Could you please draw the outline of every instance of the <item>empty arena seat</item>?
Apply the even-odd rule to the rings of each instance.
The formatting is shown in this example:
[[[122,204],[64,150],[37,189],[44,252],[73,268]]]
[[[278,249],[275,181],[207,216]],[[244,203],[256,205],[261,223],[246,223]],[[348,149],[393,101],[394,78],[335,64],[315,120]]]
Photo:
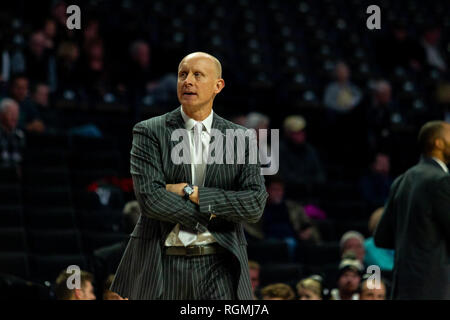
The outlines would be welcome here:
[[[65,188],[70,187],[70,179],[69,170],[63,167],[55,168],[26,168],[24,171],[24,184],[28,187],[60,188],[64,189]]]
[[[263,286],[275,283],[286,283],[295,286],[295,284],[305,276],[306,276],[304,267],[300,264],[286,263],[284,264],[265,264],[261,266],[260,280],[261,282],[260,286]]]
[[[31,253],[42,254],[78,254],[82,253],[82,248],[81,237],[78,230],[74,229],[70,230],[62,229],[56,229],[54,230],[33,230],[29,231],[28,236],[30,251]]]
[[[328,243],[323,243],[316,245],[305,245],[297,247],[296,254],[296,260],[304,263],[308,265],[320,265],[329,263],[340,262],[340,250],[338,242],[330,242]]]
[[[83,255],[77,254],[79,255],[34,255],[30,257],[31,277],[33,280],[41,282],[48,281],[54,283],[58,275],[69,266],[74,265],[79,266],[81,270],[89,271],[89,266],[87,257]]]
[[[72,197],[70,187],[64,188],[26,188],[24,194],[24,205],[27,207],[31,207],[35,208],[38,207],[42,208],[61,207],[72,207]]]
[[[20,205],[22,202],[21,187],[19,183],[12,183],[8,184],[0,184],[0,204],[3,205]]]
[[[90,232],[88,231],[83,233],[83,239],[87,252],[92,252],[100,248],[121,242],[128,239],[130,235],[126,234],[117,232]]]
[[[17,227],[23,227],[24,222],[22,206],[20,205],[0,205],[0,226],[4,228]]]
[[[27,228],[34,229],[73,229],[76,227],[75,212],[71,207],[63,207],[59,208],[27,208],[25,215],[25,221]]]
[[[0,252],[13,252],[18,251],[23,252],[27,251],[27,247],[25,229],[23,228],[0,228]]]
[[[253,242],[248,244],[248,256],[249,260],[253,260],[261,264],[268,263],[285,263],[290,262],[288,247],[285,241],[277,240],[263,240],[261,241]]]
[[[29,259],[27,253],[23,252],[0,252],[0,273],[4,273],[24,278],[26,279],[30,277]]]

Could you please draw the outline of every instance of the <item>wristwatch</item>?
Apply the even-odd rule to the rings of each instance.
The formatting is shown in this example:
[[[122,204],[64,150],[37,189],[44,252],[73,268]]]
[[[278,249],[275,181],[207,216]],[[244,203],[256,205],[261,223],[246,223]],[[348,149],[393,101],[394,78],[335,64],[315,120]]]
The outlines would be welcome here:
[[[190,195],[194,192],[194,186],[190,184],[188,184],[183,188],[184,194],[184,198],[187,200],[189,200]]]

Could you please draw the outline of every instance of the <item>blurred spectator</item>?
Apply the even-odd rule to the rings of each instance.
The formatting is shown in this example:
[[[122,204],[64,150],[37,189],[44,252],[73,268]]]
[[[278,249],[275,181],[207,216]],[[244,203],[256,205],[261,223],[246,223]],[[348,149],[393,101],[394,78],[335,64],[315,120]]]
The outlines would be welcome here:
[[[249,224],[245,223],[244,227],[248,234],[258,239],[276,239],[285,240],[291,250],[294,250],[298,241],[305,242],[316,243],[320,242],[320,235],[318,230],[312,221],[306,214],[302,206],[298,203],[294,201],[285,199],[284,184],[282,179],[276,176],[267,179],[267,184],[268,200],[261,220],[255,224]]]
[[[383,206],[389,194],[390,187],[393,181],[392,177],[390,175],[390,156],[384,153],[377,153],[375,156],[370,168],[370,171],[360,179],[360,189],[362,194],[362,198],[366,201],[370,208],[372,210],[380,206]]]
[[[295,298],[295,294],[291,287],[289,285],[282,283],[275,283],[277,284],[272,284],[265,287],[261,290],[262,299],[265,300],[294,300]]]
[[[344,256],[349,252],[352,252],[357,260],[361,263],[363,263],[365,255],[364,240],[364,236],[360,232],[354,231],[348,231],[343,234],[340,240],[340,245],[341,255]]]
[[[28,49],[25,54],[26,60],[26,73],[29,79],[32,83],[39,82],[45,82],[50,84],[51,86],[56,84],[56,64],[54,56],[48,49],[47,39],[43,31],[38,31],[31,34]]]
[[[442,53],[439,42],[441,37],[441,29],[439,26],[435,25],[426,28],[422,36],[421,43],[424,52],[425,64],[429,67],[435,68],[444,73],[447,69],[447,64],[445,60],[445,57]]]
[[[84,87],[90,99],[94,101],[101,101],[109,90],[110,78],[109,70],[107,70],[105,62],[103,41],[100,39],[94,39],[87,43],[86,46],[84,60],[81,66],[82,82],[84,83]]]
[[[58,46],[57,53],[57,67],[58,89],[59,90],[69,89],[74,90],[78,89],[81,83],[82,75],[81,77],[79,60],[80,52],[78,45],[76,43],[67,41],[62,43]]]
[[[390,83],[384,80],[380,80],[375,83],[372,99],[369,103],[367,110],[367,120],[368,140],[370,151],[380,149],[389,145],[389,141],[391,136],[391,124],[396,123],[403,123],[403,118],[394,102],[392,98],[392,89]]]
[[[96,297],[94,293],[94,289],[93,285],[94,279],[93,275],[87,271],[81,270],[80,275],[80,282],[81,288],[69,289],[68,286],[68,281],[72,281],[71,284],[75,283],[74,279],[70,278],[74,274],[66,272],[68,270],[63,270],[59,275],[56,280],[55,286],[55,290],[56,296],[58,300],[96,300]]]
[[[125,299],[116,293],[109,290],[114,279],[114,274],[110,274],[107,278],[105,283],[104,285],[104,289],[102,297],[103,297],[103,300],[128,300],[128,298]]]
[[[368,277],[367,277],[361,282],[360,287],[360,300],[386,300],[386,286],[385,282],[381,279],[380,280],[379,287],[375,287],[377,286],[371,281],[370,282]]]
[[[296,287],[299,300],[322,300],[322,279],[319,275],[314,275],[307,278],[303,279],[297,283]]]
[[[247,124],[247,116],[243,114],[236,114],[238,115],[234,115],[231,119],[232,122],[238,124],[242,126],[246,126]]]
[[[51,18],[47,18],[44,23],[43,29],[43,33],[45,37],[46,41],[46,45],[47,49],[52,50],[55,48],[55,40],[57,29],[56,21],[55,20]]]
[[[280,141],[280,173],[289,188],[295,189],[295,185],[308,184],[321,184],[325,182],[325,173],[315,148],[307,142],[307,138],[305,130],[306,122],[304,117],[293,115],[286,118],[283,125],[286,138]]]
[[[255,300],[257,299],[258,295],[259,288],[260,282],[260,265],[255,261],[249,260],[249,271],[253,294]]]
[[[161,73],[156,72],[155,66],[152,60],[153,59],[151,47],[147,42],[141,40],[137,40],[130,45],[129,53],[130,57],[130,62],[125,72],[125,78],[122,80],[126,83],[119,82],[119,91],[127,91],[134,97],[141,98],[149,93],[152,97],[153,104],[170,101],[176,92],[177,76],[173,73],[159,74]]]
[[[93,257],[93,261],[96,278],[100,283],[104,283],[109,275],[115,273],[128,243],[128,238],[120,242],[94,250]],[[139,219],[140,215],[140,208],[138,202],[134,200],[126,203],[123,209],[122,224],[123,231],[128,234],[131,234]]]
[[[10,97],[19,103],[19,120],[18,127],[30,131],[38,132],[40,133],[45,131],[45,126],[38,111],[28,96],[29,92],[29,82],[27,77],[19,74],[14,76],[10,84]]]
[[[255,129],[258,143],[259,160],[260,158],[261,167],[269,168],[270,167],[275,168],[279,168],[278,160],[271,152],[271,145],[270,147],[271,140],[271,136],[269,130],[270,119],[267,115],[257,112],[250,112],[246,117],[246,121],[244,126],[250,129]],[[262,137],[262,142],[259,141]],[[264,132],[259,130],[266,130]]]
[[[398,67],[406,69],[412,68],[414,70],[418,71],[423,67],[421,63],[421,47],[408,35],[407,24],[403,21],[397,21],[393,26],[387,36],[381,39],[375,47],[376,57],[378,63],[383,69],[385,75],[389,75]]]
[[[369,220],[368,227],[369,232],[372,236],[366,239],[364,243],[365,250],[366,254],[365,255],[364,262],[366,266],[373,265],[379,266],[381,270],[385,270],[389,271],[393,270],[394,260],[394,250],[381,248],[376,247],[373,236],[379,221],[384,211],[382,206],[373,212]]]
[[[13,99],[5,98],[0,101],[0,149],[1,155],[0,162],[1,166],[13,166],[21,163],[23,157],[22,153],[25,146],[25,134],[19,129],[17,127],[19,116],[19,106]]]
[[[344,258],[341,262],[339,266],[339,271],[338,275],[337,288],[331,290],[331,300],[359,300],[359,296],[358,292],[359,286],[361,279],[361,274],[363,271],[363,267],[360,261],[353,259]]]
[[[336,64],[335,70],[335,74],[336,80],[328,85],[325,90],[324,97],[324,103],[326,107],[334,111],[339,112],[347,112],[351,110],[357,106],[361,100],[362,96],[360,89],[352,83],[350,81],[350,71],[348,66],[344,62],[340,62]]]

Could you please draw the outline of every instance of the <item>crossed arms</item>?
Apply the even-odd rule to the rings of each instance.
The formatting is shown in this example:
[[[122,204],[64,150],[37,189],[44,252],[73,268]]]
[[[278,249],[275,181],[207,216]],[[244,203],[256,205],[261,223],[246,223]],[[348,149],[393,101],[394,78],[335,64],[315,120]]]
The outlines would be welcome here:
[[[143,214],[154,219],[174,223],[179,223],[200,232],[206,231],[206,227],[212,215],[234,222],[257,222],[261,217],[267,197],[264,185],[264,180],[260,173],[260,168],[258,164],[244,164],[237,182],[239,186],[239,191],[224,190],[219,188],[200,187],[196,188],[197,195],[188,200],[182,199],[180,189],[182,183],[167,185],[163,172],[161,149],[157,135],[163,136],[164,127],[160,126],[154,121],[147,121],[136,124],[133,130],[133,140],[131,154],[131,173],[133,178],[135,193]]]

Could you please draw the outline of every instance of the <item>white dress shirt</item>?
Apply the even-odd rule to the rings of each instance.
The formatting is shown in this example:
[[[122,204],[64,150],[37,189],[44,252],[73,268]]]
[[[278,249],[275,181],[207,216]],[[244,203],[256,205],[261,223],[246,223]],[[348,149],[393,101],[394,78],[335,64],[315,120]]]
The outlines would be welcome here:
[[[440,160],[440,159],[433,157],[431,158],[436,161],[442,168],[446,173],[449,173],[449,170],[445,163]]]
[[[198,122],[187,115],[183,110],[183,105],[180,109],[185,123],[185,127],[188,132],[190,142],[191,158],[191,162],[192,184],[196,186],[203,186],[206,172],[206,161],[209,149],[209,145],[211,137],[211,130],[213,118],[213,111],[209,114],[207,118],[200,122]],[[165,242],[165,246],[180,246],[205,245],[216,241],[209,231],[202,233],[193,233],[183,230],[183,238],[191,238],[184,243],[179,239],[180,228],[180,224],[176,224],[176,225],[169,234]],[[201,132],[202,154],[196,157],[194,145],[196,136],[194,134],[194,126],[198,123],[204,127]],[[200,164],[199,157],[203,159]]]

